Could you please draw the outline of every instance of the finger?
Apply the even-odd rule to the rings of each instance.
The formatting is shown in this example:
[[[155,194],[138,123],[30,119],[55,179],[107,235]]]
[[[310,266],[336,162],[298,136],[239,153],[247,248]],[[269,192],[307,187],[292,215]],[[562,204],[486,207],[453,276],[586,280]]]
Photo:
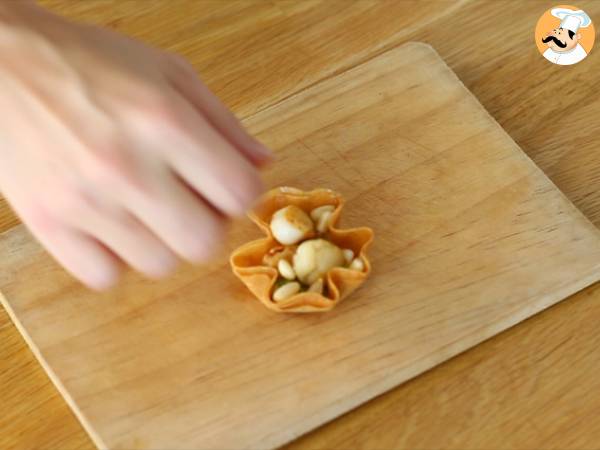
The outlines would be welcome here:
[[[196,195],[188,189],[171,173],[165,170],[161,173],[153,173],[153,185],[145,192],[141,191],[130,191],[126,193],[125,203],[134,215],[175,253],[185,260],[196,263],[207,261],[214,253],[222,241],[225,227],[224,220],[208,206]]]
[[[168,148],[164,146],[160,149],[171,168],[189,185],[210,204],[227,216],[236,216],[244,214],[263,190],[262,182],[256,168],[246,159],[182,97],[174,91],[170,99],[175,117],[170,127],[164,131],[163,139],[171,144]]]
[[[112,286],[117,282],[121,266],[120,260],[94,239],[77,230],[61,224],[48,218],[44,218],[42,222],[29,220],[24,216],[24,221],[34,235],[57,261],[70,273],[76,278],[89,287],[96,290],[104,290]]]
[[[152,278],[162,277],[172,272],[177,264],[177,258],[173,252],[144,225],[133,216],[125,211],[91,209],[88,214],[81,217],[77,224],[82,230],[96,238],[134,269]]]
[[[235,116],[199,78],[192,67],[184,60],[178,57],[168,59],[167,76],[172,86],[202,114],[233,146],[245,155],[256,165],[260,166],[272,161],[273,153],[247,132]]]

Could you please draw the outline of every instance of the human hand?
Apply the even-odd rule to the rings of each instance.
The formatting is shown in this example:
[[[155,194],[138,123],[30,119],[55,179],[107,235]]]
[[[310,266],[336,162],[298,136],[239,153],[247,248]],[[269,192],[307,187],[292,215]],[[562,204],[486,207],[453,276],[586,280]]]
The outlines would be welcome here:
[[[269,151],[246,133],[237,120],[197,77],[191,66],[181,58],[104,29],[68,22],[32,4],[11,2],[10,6],[0,6],[0,113],[4,121],[0,133],[0,190],[35,236],[68,271],[92,288],[103,289],[115,283],[123,262],[151,277],[163,276],[173,270],[179,257],[192,262],[206,261],[223,236],[227,217],[242,214],[263,190],[257,168],[271,158]]]

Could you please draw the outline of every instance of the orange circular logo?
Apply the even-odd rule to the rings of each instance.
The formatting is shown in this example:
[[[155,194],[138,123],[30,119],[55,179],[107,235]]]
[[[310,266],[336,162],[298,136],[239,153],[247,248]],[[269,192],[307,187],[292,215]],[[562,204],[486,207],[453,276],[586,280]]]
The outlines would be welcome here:
[[[535,32],[535,41],[538,49],[545,59],[557,65],[572,65],[584,60],[593,48],[595,37],[595,30],[591,19],[586,12],[574,6],[568,5],[559,5],[546,11],[538,20]]]

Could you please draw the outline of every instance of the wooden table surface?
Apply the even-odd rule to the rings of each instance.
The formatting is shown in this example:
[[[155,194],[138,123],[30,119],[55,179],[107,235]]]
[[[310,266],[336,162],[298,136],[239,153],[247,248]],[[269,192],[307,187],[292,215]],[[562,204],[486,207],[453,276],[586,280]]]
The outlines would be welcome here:
[[[532,39],[536,21],[553,3],[546,1],[515,1],[254,0],[43,0],[43,4],[66,16],[107,26],[187,56],[202,75],[205,81],[241,118],[395,46],[414,39],[430,43],[494,117],[551,179],[596,225],[600,224],[600,102],[595,97],[600,80],[600,49],[593,50],[586,60],[573,67],[553,66],[539,55]],[[353,411],[291,444],[288,448],[443,449],[587,449],[600,447],[600,421],[595,419],[600,410],[600,328],[600,286],[596,285]],[[3,309],[0,314],[0,449],[69,449],[94,447],[25,344]],[[0,198],[0,233],[19,223]],[[579,1],[577,5],[600,23],[600,1]]]

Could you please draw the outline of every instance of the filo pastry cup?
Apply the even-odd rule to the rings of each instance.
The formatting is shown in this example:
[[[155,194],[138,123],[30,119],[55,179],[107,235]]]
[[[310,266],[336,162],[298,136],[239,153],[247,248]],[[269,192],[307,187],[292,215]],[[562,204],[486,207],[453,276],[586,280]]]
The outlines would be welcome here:
[[[307,313],[328,311],[335,307],[339,302],[346,298],[367,279],[371,271],[371,265],[366,252],[373,239],[373,231],[367,227],[344,229],[336,228],[345,202],[339,194],[327,189],[317,189],[307,192],[288,187],[280,187],[271,190],[263,195],[249,215],[250,219],[266,234],[265,238],[249,242],[233,251],[230,258],[230,263],[234,273],[264,306],[273,311],[288,313]],[[324,275],[325,294],[304,291],[278,302],[271,300],[278,276],[276,268],[265,265],[263,259],[267,253],[282,246],[273,236],[269,225],[271,218],[276,211],[289,205],[295,205],[308,213],[319,206],[332,205],[336,208],[331,215],[326,232],[321,236],[343,249],[350,249],[364,264],[363,270],[359,271],[344,267],[334,267]]]

